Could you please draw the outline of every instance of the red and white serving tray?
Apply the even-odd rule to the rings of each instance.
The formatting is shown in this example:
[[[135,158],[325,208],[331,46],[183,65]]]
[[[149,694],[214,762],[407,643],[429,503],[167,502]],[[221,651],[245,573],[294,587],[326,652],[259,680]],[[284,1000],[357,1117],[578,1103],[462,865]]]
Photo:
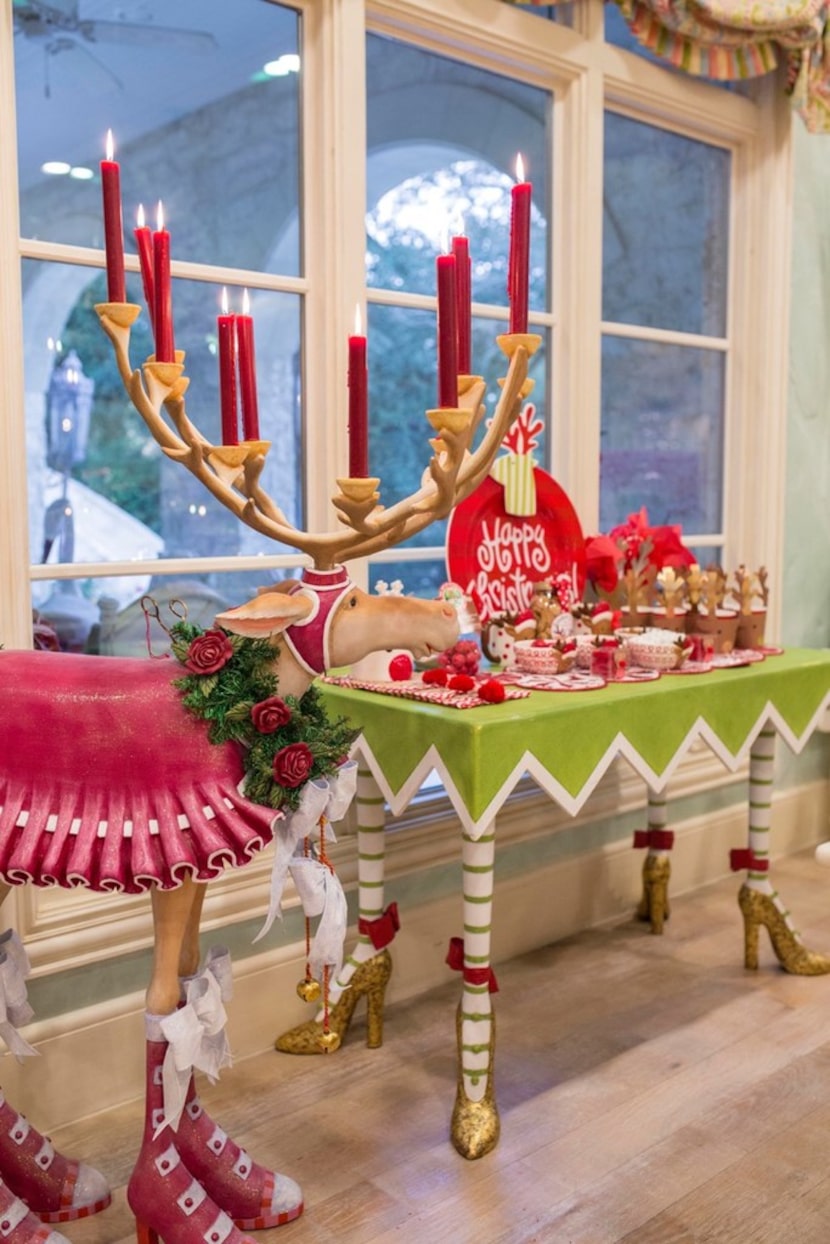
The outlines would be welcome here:
[[[459,709],[481,707],[491,702],[479,696],[478,687],[492,679],[488,676],[477,679],[476,687],[467,691],[457,691],[441,684],[426,684],[418,679],[385,682],[356,679],[348,677],[325,677],[322,681],[334,685]],[[526,698],[530,693],[523,686],[507,685],[505,678],[500,675],[497,680],[503,684],[505,701]]]

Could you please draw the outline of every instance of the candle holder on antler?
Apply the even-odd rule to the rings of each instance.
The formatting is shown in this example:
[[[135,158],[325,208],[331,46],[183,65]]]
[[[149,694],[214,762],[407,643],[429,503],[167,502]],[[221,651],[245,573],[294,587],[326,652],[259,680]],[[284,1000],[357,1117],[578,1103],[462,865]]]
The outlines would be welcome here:
[[[342,562],[398,544],[449,513],[453,506],[471,493],[486,476],[505,435],[518,414],[522,398],[533,384],[526,379],[528,357],[542,340],[533,334],[505,334],[498,342],[511,362],[495,412],[480,445],[472,451],[473,436],[484,414],[485,381],[476,375],[462,378],[457,407],[427,411],[427,417],[437,435],[430,441],[434,451],[418,491],[387,508],[380,504],[378,477],[336,479],[340,490],[331,500],[344,529],[318,534],[299,531],[259,484],[270,442],[250,441],[231,446],[211,444],[187,417],[184,398],[190,382],[184,373],[184,353],[177,350],[174,363],[157,363],[152,355],[139,370],[132,367],[129,356],[130,332],[141,308],[133,304],[103,303],[96,306],[102,327],[113,344],[118,369],[128,396],[164,453],[190,470],[216,498],[240,520],[263,535],[306,553],[318,570],[328,570]]]
[[[515,333],[500,334],[496,340],[500,348],[507,358],[511,361],[519,349],[524,350],[529,358],[533,356],[540,346],[542,341],[541,335],[529,333]],[[534,388],[535,382],[532,378],[526,377],[521,389],[521,397],[527,397]],[[505,382],[499,379],[499,385]]]

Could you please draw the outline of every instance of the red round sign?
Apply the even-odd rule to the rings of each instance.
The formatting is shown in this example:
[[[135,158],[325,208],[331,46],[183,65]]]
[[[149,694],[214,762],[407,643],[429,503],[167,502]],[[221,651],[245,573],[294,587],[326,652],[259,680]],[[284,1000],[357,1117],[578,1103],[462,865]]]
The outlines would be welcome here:
[[[502,484],[489,477],[467,498],[456,506],[449,517],[446,546],[448,577],[475,601],[482,623],[501,614],[520,614],[529,608],[534,584],[566,573],[571,579],[578,599],[582,599],[585,583],[585,542],[579,519],[565,491],[544,470],[533,468],[536,493],[536,512],[526,517],[509,516],[504,505],[505,492]]]

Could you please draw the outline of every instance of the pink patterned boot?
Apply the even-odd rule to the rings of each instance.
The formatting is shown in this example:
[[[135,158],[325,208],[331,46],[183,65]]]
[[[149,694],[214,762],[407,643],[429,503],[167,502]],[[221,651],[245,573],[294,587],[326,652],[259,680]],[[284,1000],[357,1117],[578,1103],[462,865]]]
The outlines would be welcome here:
[[[46,1226],[30,1212],[27,1206],[0,1180],[0,1239],[6,1244],[70,1244],[66,1237]]]
[[[162,1035],[160,1018],[147,1015],[146,1019],[147,1035],[147,1078],[144,1134],[141,1148],[127,1188],[127,1200],[136,1218],[137,1244],[255,1244],[254,1240],[237,1229],[229,1215],[214,1202],[183,1161],[177,1148],[175,1133],[164,1121],[163,1065],[168,1046]]]
[[[209,1194],[233,1219],[236,1225],[244,1230],[266,1229],[291,1222],[301,1215],[304,1207],[301,1189],[291,1178],[266,1169],[253,1161],[206,1113],[197,1095],[195,1083],[191,1078],[186,1104],[176,1136],[176,1145],[187,1166],[202,1183]]]
[[[25,1202],[36,1216],[47,1223],[65,1223],[89,1216],[106,1208],[111,1203],[111,1194],[104,1176],[92,1167],[65,1157],[55,1150],[50,1140],[36,1131],[24,1117],[13,1110],[0,1091],[0,1174],[13,1194]]]
[[[258,1164],[209,1117],[198,1097],[194,1077],[191,1073],[183,1112],[176,1133],[176,1144],[182,1158],[210,1195],[233,1219],[237,1227],[244,1230],[266,1229],[289,1223],[301,1215],[304,1209],[301,1188],[291,1178],[265,1168]],[[223,1000],[228,1000],[232,992],[230,957],[226,949],[216,947],[208,953],[205,967],[199,975],[182,980],[184,999],[198,998],[208,972],[214,977]]]
[[[42,1135],[8,1104],[0,1090],[0,1172],[11,1194],[21,1200],[42,1221],[52,1223],[70,1222],[99,1212],[110,1204],[111,1194],[105,1177],[92,1167],[57,1153],[50,1140]],[[20,1060],[37,1052],[17,1032],[18,1026],[27,1022],[33,1016],[27,998],[25,981],[29,973],[29,965],[25,950],[17,934],[9,929],[0,936],[0,1032],[9,1048]],[[0,1225],[0,1241],[5,1236]]]

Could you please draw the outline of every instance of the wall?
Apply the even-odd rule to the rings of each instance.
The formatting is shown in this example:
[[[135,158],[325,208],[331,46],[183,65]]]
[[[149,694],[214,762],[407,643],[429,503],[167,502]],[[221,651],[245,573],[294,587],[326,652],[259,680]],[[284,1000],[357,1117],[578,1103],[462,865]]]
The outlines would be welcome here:
[[[830,322],[830,136],[809,135],[800,121],[793,122],[795,162],[788,421],[788,462],[787,466],[785,606],[782,633],[784,644],[807,646],[830,646],[830,385],[830,355],[826,346]]]

